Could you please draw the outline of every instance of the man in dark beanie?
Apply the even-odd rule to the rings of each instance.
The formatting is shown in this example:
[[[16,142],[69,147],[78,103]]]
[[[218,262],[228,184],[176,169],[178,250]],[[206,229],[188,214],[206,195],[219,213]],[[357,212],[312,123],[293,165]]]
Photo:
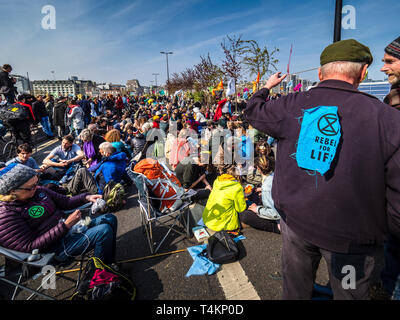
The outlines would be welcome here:
[[[384,102],[400,110],[400,37],[397,38],[385,48],[385,52],[383,60],[384,65],[381,69],[388,77],[388,82],[392,85],[390,93],[385,97]]]
[[[356,90],[373,59],[369,48],[355,40],[349,39],[332,43],[324,49],[320,57],[319,77],[321,81],[317,86],[307,91],[289,94],[276,100],[267,100],[270,90],[281,83],[287,75],[280,76],[279,72],[271,76],[262,89],[255,93],[248,102],[244,114],[250,124],[256,129],[278,139],[276,162],[272,191],[275,207],[281,216],[283,299],[311,299],[317,270],[322,256],[327,263],[330,283],[335,299],[370,299],[369,284],[375,263],[375,257],[389,233],[400,234],[400,127],[400,113],[377,98]]]
[[[400,36],[386,47],[383,59],[384,65],[381,69],[381,71],[388,75],[388,82],[392,85],[390,93],[385,97],[384,102],[399,110],[400,110]],[[385,266],[382,271],[381,278],[383,287],[389,297],[391,296],[395,288],[396,280],[400,273],[400,234],[390,234],[384,246]]]

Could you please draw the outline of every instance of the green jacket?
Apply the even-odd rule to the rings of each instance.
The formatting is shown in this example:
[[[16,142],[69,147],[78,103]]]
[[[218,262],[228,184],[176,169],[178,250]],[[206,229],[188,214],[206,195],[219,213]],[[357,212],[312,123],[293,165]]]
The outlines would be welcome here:
[[[213,189],[210,195],[203,213],[203,221],[206,226],[212,230],[216,231],[227,230],[233,230],[238,229],[240,225],[239,222],[238,213],[242,212],[246,209],[246,205],[243,188],[235,179],[232,175],[223,174],[216,179],[213,185]]]

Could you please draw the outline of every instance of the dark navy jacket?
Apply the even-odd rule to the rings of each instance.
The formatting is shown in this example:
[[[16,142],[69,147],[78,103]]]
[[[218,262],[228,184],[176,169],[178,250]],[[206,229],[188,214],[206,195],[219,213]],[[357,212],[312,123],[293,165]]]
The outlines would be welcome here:
[[[341,253],[359,253],[381,244],[389,230],[394,235],[400,236],[400,113],[396,110],[373,97],[360,92],[347,82],[336,80],[327,80],[321,82],[318,86],[306,92],[290,94],[279,99],[266,101],[270,90],[264,88],[254,94],[247,104],[244,115],[253,127],[274,137],[279,139],[275,172],[272,193],[276,208],[289,227],[305,240],[324,249]],[[341,137],[336,155],[329,171],[324,176],[311,174],[298,166],[294,155],[301,127],[302,110],[318,106],[337,106],[341,130]]]

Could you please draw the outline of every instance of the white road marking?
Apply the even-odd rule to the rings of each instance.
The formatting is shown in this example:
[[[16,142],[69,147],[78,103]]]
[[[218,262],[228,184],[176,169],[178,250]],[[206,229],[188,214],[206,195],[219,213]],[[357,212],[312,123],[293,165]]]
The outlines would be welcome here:
[[[226,300],[261,300],[253,285],[249,280],[241,265],[239,261],[227,264],[222,264],[221,267],[217,273],[217,277],[222,288],[223,289]],[[216,233],[207,228],[210,235]]]

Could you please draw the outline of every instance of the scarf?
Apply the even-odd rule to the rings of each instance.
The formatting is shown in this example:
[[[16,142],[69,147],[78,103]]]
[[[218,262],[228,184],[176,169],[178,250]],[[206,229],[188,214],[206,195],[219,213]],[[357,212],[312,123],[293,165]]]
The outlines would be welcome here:
[[[84,142],[83,148],[84,146],[84,152],[87,158],[90,159],[96,156],[96,152],[93,143],[93,141],[88,141],[90,142]],[[98,162],[97,160],[93,160],[90,167],[91,167],[97,164]]]
[[[396,84],[391,87],[391,90],[384,100],[385,103],[390,105],[400,110],[400,83]]]
[[[69,108],[68,113],[71,114],[74,108],[78,106],[79,105],[73,105],[69,106]]]

